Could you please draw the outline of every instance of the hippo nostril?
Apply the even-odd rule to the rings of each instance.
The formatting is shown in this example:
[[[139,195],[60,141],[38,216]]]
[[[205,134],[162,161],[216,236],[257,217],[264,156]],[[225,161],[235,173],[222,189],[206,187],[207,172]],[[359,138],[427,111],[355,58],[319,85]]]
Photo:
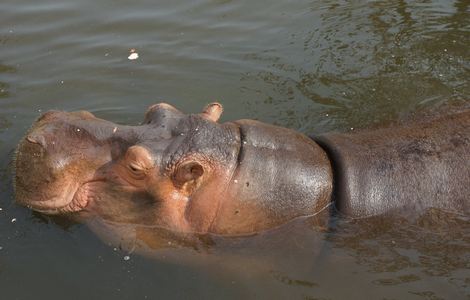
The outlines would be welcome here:
[[[27,141],[31,143],[40,145],[44,147],[45,147],[45,141],[44,137],[36,135],[28,135],[26,138]]]
[[[32,143],[38,144],[40,143],[33,138],[34,137],[28,136],[27,135],[26,140]]]

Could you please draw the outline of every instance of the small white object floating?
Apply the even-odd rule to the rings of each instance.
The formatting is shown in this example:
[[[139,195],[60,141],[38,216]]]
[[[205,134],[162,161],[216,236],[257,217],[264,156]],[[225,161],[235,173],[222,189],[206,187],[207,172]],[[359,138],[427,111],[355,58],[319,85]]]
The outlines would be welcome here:
[[[138,58],[139,57],[138,53],[131,53],[128,57],[129,60],[134,60]]]
[[[136,51],[136,49],[131,49],[130,51],[130,55],[128,57],[129,60],[135,60],[139,58],[139,54]]]

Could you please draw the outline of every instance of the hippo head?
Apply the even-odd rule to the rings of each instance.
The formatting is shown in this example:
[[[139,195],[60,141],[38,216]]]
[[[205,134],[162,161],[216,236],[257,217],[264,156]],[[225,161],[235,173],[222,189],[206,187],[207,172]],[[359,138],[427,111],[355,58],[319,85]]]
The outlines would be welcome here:
[[[15,189],[17,202],[45,214],[75,214],[98,216],[111,222],[160,226],[176,231],[227,234],[245,234],[277,226],[295,217],[314,214],[329,204],[332,186],[331,167],[324,151],[310,139],[294,131],[251,120],[242,120],[221,124],[217,123],[223,108],[219,103],[209,104],[201,114],[185,114],[168,104],[161,103],[152,106],[147,110],[143,123],[138,126],[124,126],[100,119],[88,112],[70,112],[50,111],[41,116],[35,123],[18,146],[16,159]]]

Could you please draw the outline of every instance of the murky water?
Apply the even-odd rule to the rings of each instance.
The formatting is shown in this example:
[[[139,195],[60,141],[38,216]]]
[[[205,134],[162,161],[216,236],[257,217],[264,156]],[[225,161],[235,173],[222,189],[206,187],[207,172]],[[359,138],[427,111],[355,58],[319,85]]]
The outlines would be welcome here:
[[[61,1],[3,0],[0,4],[0,251],[0,299],[159,299],[176,298],[213,299],[217,298],[316,299],[470,299],[470,224],[468,219],[437,213],[428,218],[410,221],[383,218],[358,221],[336,219],[328,229],[295,224],[277,232],[233,240],[214,237],[198,243],[208,248],[168,248],[177,259],[168,259],[159,246],[154,252],[158,259],[143,257],[103,243],[83,225],[59,224],[12,204],[11,159],[16,143],[38,114],[49,109],[73,110],[86,109],[100,117],[121,123],[136,124],[142,120],[144,109],[151,104],[164,100],[187,112],[197,112],[209,101],[219,100],[225,107],[224,120],[252,118],[293,128],[311,134],[333,130],[349,130],[404,118],[412,112],[470,98],[470,1],[231,1],[217,0],[179,1]],[[127,60],[131,48],[140,53],[137,60]],[[222,245],[224,254],[211,253],[212,245]]]

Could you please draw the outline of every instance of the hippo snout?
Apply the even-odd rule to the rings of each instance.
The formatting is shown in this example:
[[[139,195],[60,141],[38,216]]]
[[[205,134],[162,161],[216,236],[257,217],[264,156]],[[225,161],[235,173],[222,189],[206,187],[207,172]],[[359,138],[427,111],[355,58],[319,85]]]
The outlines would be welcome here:
[[[81,112],[70,113],[58,111],[49,111],[39,117],[25,136],[20,142],[16,150],[15,161],[15,178],[14,183],[17,203],[42,211],[53,212],[57,209],[65,207],[72,202],[78,189],[85,183],[93,179],[97,170],[96,166],[100,166],[110,160],[109,155],[104,150],[105,144],[100,142],[100,136],[96,134],[104,127],[100,122],[90,122],[91,119],[96,119],[92,114]],[[113,131],[107,128],[108,133]]]

